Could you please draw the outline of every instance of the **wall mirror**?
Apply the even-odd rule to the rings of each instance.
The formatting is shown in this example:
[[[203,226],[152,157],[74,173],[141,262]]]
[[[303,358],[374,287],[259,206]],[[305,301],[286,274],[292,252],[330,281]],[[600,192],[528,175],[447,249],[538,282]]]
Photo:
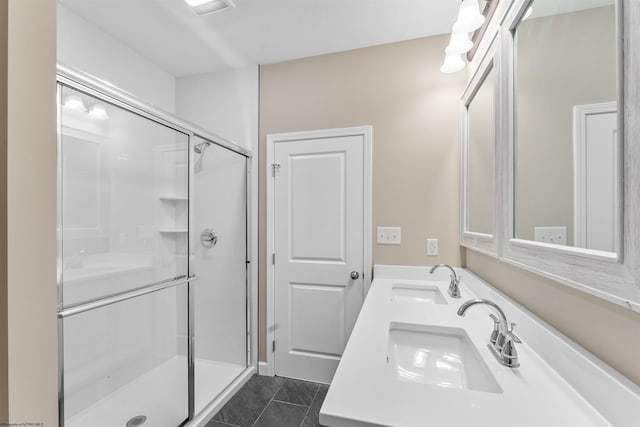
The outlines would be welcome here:
[[[633,166],[640,155],[640,147],[636,143],[640,118],[632,101],[640,59],[638,44],[640,33],[634,0],[594,0],[572,1],[540,0],[515,0],[500,28],[504,76],[500,101],[505,115],[504,140],[499,168],[503,174],[499,211],[504,211],[504,218],[500,222],[500,257],[506,261],[604,299],[640,311],[640,270],[638,241],[640,225],[638,218],[640,176]]]
[[[461,228],[462,244],[492,254],[496,253],[495,231],[496,227],[496,154],[497,94],[498,87],[496,77],[499,70],[495,46],[492,46],[471,80],[463,96],[463,204],[464,205]]]
[[[621,251],[619,241],[621,201],[619,185],[622,179],[618,131],[618,96],[615,4],[613,0],[560,1],[554,0],[535,0],[530,4],[515,31],[515,118],[514,182],[515,187],[514,238],[617,254]]]

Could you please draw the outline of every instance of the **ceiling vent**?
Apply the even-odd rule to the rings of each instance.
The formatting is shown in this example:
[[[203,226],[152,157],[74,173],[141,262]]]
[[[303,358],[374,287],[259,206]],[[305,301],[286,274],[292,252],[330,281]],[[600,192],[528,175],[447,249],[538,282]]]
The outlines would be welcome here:
[[[219,12],[224,10],[230,7],[235,8],[234,0],[184,0],[192,9],[197,15],[202,15]]]

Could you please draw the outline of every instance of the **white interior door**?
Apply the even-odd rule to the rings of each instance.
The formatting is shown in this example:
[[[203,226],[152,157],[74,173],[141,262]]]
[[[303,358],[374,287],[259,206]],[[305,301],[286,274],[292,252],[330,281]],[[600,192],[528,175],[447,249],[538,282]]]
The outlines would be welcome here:
[[[274,266],[275,374],[282,376],[329,383],[332,378],[363,302],[364,234],[364,190],[364,135],[351,135],[311,139],[292,140],[275,143],[274,156],[276,165],[274,176]]]
[[[617,116],[615,103],[603,103],[576,107],[576,173],[576,246],[591,249],[612,252],[616,252],[617,244],[617,205],[616,201],[618,168],[617,137]]]

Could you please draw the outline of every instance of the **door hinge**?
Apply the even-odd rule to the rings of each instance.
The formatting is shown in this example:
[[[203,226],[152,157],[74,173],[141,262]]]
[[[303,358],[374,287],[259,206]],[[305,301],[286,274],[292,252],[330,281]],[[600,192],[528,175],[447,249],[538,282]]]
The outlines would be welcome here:
[[[276,163],[273,163],[272,166],[272,175],[275,179],[276,173],[279,169],[281,165]]]
[[[272,342],[272,352],[275,352],[276,347],[276,343],[274,339]]]
[[[275,265],[276,257],[275,253],[272,253],[272,264]]]

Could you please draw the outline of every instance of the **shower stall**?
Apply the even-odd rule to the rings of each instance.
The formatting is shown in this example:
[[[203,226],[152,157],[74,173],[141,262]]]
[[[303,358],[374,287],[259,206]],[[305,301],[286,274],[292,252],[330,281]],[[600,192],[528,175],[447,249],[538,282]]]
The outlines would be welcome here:
[[[251,152],[156,109],[107,84],[67,68],[58,67],[58,266],[59,398],[61,426],[168,426],[195,424],[209,416],[256,370],[253,354],[252,311],[249,265],[248,177]]]

